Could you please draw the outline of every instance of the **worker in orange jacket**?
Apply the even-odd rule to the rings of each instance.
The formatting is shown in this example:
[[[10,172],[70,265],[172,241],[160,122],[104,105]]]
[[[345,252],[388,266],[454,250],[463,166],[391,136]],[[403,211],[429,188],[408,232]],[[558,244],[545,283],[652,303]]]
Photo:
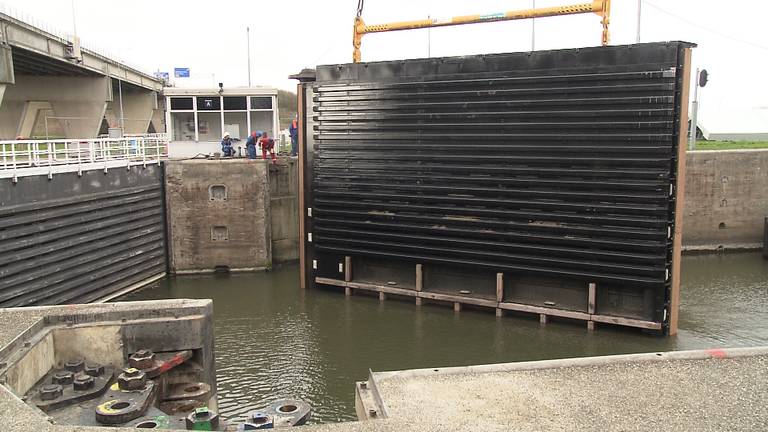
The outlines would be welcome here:
[[[270,138],[266,132],[262,132],[262,136],[258,139],[261,146],[262,154],[262,159],[266,160],[268,152],[271,156],[272,162],[275,163],[277,162],[276,156],[274,150],[274,139]]]

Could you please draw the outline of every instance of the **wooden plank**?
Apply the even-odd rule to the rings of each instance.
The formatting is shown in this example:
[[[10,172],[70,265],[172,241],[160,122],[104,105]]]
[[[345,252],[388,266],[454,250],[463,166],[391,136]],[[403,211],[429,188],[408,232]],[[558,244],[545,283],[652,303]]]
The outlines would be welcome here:
[[[591,319],[597,322],[613,324],[655,330],[662,330],[662,323],[633,319],[602,315],[592,315]]]
[[[320,277],[315,277],[315,283],[328,285],[332,285],[340,287],[346,287],[347,283],[344,281],[339,280],[335,279]]]
[[[498,307],[506,310],[510,310],[524,312],[569,318],[574,319],[589,320],[591,315],[583,312],[544,307],[507,302],[500,302]]]
[[[416,264],[416,291],[422,291],[423,289],[423,265],[421,264]]]
[[[438,293],[422,291],[417,293],[418,297],[435,300],[443,301],[447,302],[469,304],[487,307],[496,308],[499,304],[492,300],[462,296]]]
[[[502,273],[497,273],[496,276],[496,298],[497,302],[503,302],[504,298],[503,299],[504,293],[504,274]]]
[[[380,302],[384,302],[386,299],[386,294],[384,292],[380,291],[379,294],[379,300]]]
[[[496,316],[499,317],[503,317],[503,309],[497,307],[496,310]]]
[[[352,281],[352,257],[350,256],[345,256],[344,263],[344,278],[346,282]]]
[[[453,306],[454,312],[461,312],[462,306],[462,304],[458,302],[455,302]]]
[[[423,299],[419,297],[416,297],[415,301],[415,305],[417,306],[421,306],[423,301]]]
[[[299,176],[298,180],[299,188],[299,210],[301,213],[299,219],[299,238],[302,240],[299,242],[300,274],[300,285],[301,289],[306,289],[307,285],[307,267],[305,241],[306,237],[305,220],[307,213],[304,194],[305,180],[304,172],[305,168],[304,144],[304,133],[301,132],[305,130],[304,113],[305,94],[303,86],[299,83],[297,86],[298,125],[299,129],[298,139],[299,165]]]
[[[548,318],[549,317],[545,314],[539,314],[540,324],[547,324]]]
[[[691,48],[684,48],[683,53],[683,65],[682,72],[684,73],[680,97],[680,110],[678,135],[678,144],[675,207],[675,223],[673,235],[673,243],[672,254],[669,323],[669,335],[676,335],[678,328],[680,293],[680,277],[681,261],[683,214],[684,208],[684,196],[686,165],[686,154],[688,131],[688,109],[691,66]]]
[[[596,302],[596,283],[589,283],[588,288],[588,314],[595,314]],[[588,331],[594,331],[595,327],[594,321],[590,320],[587,324]]]
[[[413,290],[402,288],[393,287],[388,285],[384,285],[361,282],[357,282],[349,281],[346,285],[352,288],[385,293],[390,294],[406,296],[416,296],[416,292]]]

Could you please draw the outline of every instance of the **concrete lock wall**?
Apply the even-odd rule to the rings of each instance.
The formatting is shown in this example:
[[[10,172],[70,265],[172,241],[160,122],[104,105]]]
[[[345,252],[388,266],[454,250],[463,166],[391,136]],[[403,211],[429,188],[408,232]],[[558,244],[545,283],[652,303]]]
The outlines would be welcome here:
[[[289,160],[286,165],[270,165],[269,178],[271,209],[271,222],[273,262],[280,263],[294,261],[299,259],[299,252],[298,219],[299,215],[298,200],[298,160]]]
[[[297,259],[298,231],[296,211],[296,190],[295,165],[273,166],[259,160],[236,159],[232,160],[197,160],[171,161],[167,163],[166,179],[168,202],[171,271],[178,273],[209,271],[223,265],[232,270],[260,270],[269,268],[275,263]]]
[[[683,233],[683,245],[687,250],[724,248],[729,249],[749,247],[761,247],[763,238],[764,219],[768,214],[768,149],[761,150],[707,151],[688,152],[687,157],[687,165]]]
[[[14,85],[7,85],[0,109],[0,139],[13,139],[20,133],[20,126],[24,121],[26,110],[30,103],[39,102],[49,102],[54,116],[63,127],[65,138],[89,138],[97,136],[106,107],[107,101],[111,98],[109,77],[45,77],[18,75]]]

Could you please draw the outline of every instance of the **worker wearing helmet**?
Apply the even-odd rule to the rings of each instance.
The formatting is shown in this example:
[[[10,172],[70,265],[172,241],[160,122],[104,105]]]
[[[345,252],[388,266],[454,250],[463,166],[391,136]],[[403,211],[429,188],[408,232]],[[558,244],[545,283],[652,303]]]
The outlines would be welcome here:
[[[249,159],[257,159],[257,154],[256,150],[258,139],[261,135],[261,132],[253,131],[249,137],[246,142],[246,148]]]
[[[274,152],[274,140],[268,136],[267,132],[263,132],[261,137],[260,137],[259,141],[261,145],[262,153],[262,158],[264,161],[267,157],[267,153],[269,153],[271,157],[273,163],[276,163],[276,156]]]
[[[225,157],[230,157],[234,155],[234,150],[232,144],[232,140],[229,132],[224,132],[223,138],[221,142],[221,146],[222,152]]]

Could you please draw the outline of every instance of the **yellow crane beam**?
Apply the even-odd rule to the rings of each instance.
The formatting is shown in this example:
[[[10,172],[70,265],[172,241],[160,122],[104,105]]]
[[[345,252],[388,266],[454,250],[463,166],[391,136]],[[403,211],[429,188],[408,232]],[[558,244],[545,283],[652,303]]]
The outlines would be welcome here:
[[[592,13],[599,15],[602,19],[602,45],[607,45],[609,40],[610,0],[594,0],[590,3],[585,3],[562,6],[539,8],[515,11],[511,11],[481,15],[474,15],[458,16],[447,19],[429,19],[397,22],[382,24],[366,25],[361,15],[362,9],[360,8],[354,22],[353,47],[353,62],[361,62],[361,49],[362,36],[369,33],[374,33],[405,30],[461,25],[488,22],[515,20],[545,17]]]

